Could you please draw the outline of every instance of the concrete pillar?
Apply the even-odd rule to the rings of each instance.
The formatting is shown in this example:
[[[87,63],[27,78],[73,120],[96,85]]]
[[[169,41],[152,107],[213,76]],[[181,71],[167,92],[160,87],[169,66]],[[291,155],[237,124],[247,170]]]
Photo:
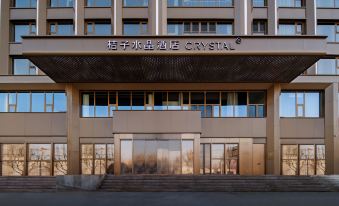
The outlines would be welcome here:
[[[235,26],[234,30],[234,34],[237,35],[247,35],[247,29],[248,23],[247,25],[248,5],[248,0],[236,0],[238,1],[234,1],[235,15],[234,26]]]
[[[193,174],[195,175],[199,175],[200,173],[200,134],[194,134],[194,144],[193,142],[194,146],[193,150],[194,155],[193,166],[194,167]]]
[[[47,31],[47,0],[37,0],[37,20],[36,25],[37,35],[46,35]]]
[[[277,3],[277,0],[269,0],[267,1],[268,3],[268,35],[277,35],[278,21]]]
[[[159,31],[158,31],[159,29],[157,23],[157,22],[159,19],[157,18],[157,14],[159,11],[157,7],[158,7],[158,0],[149,0],[148,7],[148,34],[151,35],[158,35]]]
[[[167,35],[167,1],[157,0],[159,1],[158,6],[159,10],[158,14],[159,22],[158,20],[159,35]]]
[[[0,1],[0,29],[1,27],[0,34],[0,58],[1,60],[0,75],[6,75],[10,74],[10,70],[9,47],[9,42],[10,38],[9,33],[10,35],[9,20],[9,13],[10,1],[6,0],[8,1]]]
[[[80,174],[81,170],[80,169],[80,140],[79,135],[80,127],[79,123],[80,119],[80,107],[79,90],[72,84],[67,84],[66,88],[67,100],[67,134],[68,156],[68,173],[69,175],[73,175]]]
[[[326,160],[326,174],[339,174],[339,148],[338,125],[338,83],[333,83],[325,89],[325,132],[324,137],[325,135]]]
[[[315,35],[316,33],[317,22],[316,11],[316,0],[306,0],[306,34],[309,35]]]
[[[84,20],[84,16],[85,10],[84,12],[85,6],[85,0],[75,0],[74,9],[75,7],[74,21],[75,19],[75,35],[84,35],[84,27],[85,25]]]
[[[113,34],[116,35],[122,35],[123,33],[123,28],[122,15],[123,5],[123,1],[119,0],[114,0],[113,3],[113,17],[112,21],[113,27]]]
[[[267,117],[266,124],[267,142],[266,169],[267,174],[280,175],[280,149],[281,151],[280,144],[280,125],[279,104],[279,100],[281,89],[280,84],[274,84],[267,90]]]

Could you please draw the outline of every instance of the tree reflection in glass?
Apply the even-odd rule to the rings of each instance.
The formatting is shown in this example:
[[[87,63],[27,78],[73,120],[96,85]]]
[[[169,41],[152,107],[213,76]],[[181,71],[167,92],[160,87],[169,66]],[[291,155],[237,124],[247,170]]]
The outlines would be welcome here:
[[[54,147],[54,174],[55,176],[60,175],[66,175],[67,173],[67,144],[55,144]]]
[[[1,150],[2,164],[2,176],[22,176],[24,173],[24,169],[25,149],[25,145],[23,144],[2,144]]]
[[[49,144],[29,144],[29,148],[28,167],[28,175],[33,176],[50,176],[51,174],[51,145]]]

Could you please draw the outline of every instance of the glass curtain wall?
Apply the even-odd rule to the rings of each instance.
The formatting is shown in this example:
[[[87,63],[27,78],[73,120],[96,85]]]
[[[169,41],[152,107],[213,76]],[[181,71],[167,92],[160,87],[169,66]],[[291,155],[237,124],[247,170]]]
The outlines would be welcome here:
[[[174,92],[158,91],[154,92],[150,91],[143,92],[143,91],[99,91],[95,92],[82,92],[82,117],[105,117],[112,116],[114,110],[188,110],[201,111],[201,117],[264,117],[265,115],[266,93],[262,91],[240,92],[203,92],[205,91],[197,92]]]
[[[82,174],[88,175],[95,174],[93,175],[108,174],[114,174],[114,144],[82,144],[81,147],[81,166]]]

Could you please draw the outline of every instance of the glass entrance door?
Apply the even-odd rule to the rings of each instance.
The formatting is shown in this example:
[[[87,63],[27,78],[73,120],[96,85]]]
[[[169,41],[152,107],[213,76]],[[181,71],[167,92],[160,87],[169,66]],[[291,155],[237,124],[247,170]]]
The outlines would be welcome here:
[[[121,140],[121,174],[193,174],[193,140]],[[128,163],[132,162],[132,164]]]

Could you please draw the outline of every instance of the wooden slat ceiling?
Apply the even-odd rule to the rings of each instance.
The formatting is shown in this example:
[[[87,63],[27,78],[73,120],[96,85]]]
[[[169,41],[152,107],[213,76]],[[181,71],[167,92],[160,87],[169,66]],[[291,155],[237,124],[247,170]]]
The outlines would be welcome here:
[[[27,56],[31,61],[56,82],[61,83],[96,83],[107,82],[117,83],[121,82],[128,83],[183,82],[223,82],[240,83],[262,82],[289,83],[321,58],[321,56],[313,55],[245,55],[237,56],[215,55],[135,55],[89,56],[72,56],[38,55],[36,56]]]

